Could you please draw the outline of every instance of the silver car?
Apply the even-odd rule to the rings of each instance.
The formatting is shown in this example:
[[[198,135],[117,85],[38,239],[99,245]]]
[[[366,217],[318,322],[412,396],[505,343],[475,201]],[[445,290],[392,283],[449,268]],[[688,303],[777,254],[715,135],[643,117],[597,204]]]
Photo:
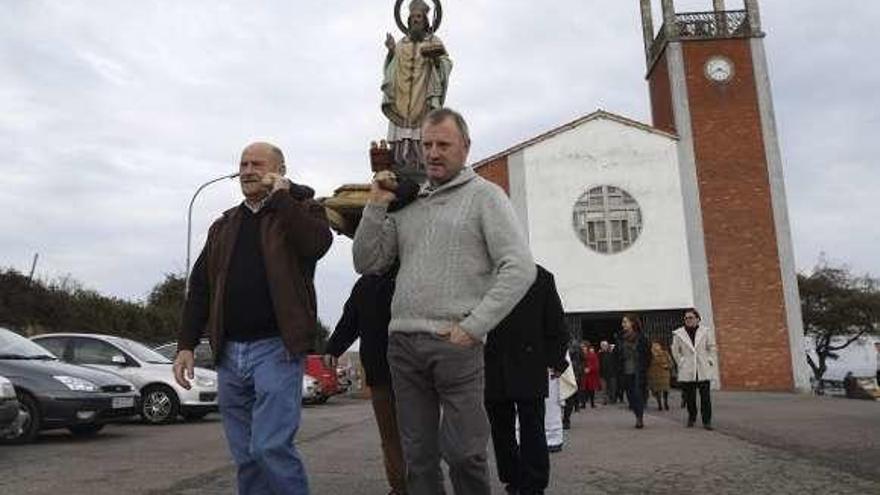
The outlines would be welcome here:
[[[209,413],[217,411],[217,374],[212,370],[196,367],[191,389],[185,390],[177,384],[173,376],[172,361],[146,346],[133,340],[107,335],[71,333],[37,335],[31,339],[67,362],[113,372],[127,379],[137,387],[141,395],[139,413],[146,422],[156,424],[172,422],[180,415],[187,420],[199,420]]]

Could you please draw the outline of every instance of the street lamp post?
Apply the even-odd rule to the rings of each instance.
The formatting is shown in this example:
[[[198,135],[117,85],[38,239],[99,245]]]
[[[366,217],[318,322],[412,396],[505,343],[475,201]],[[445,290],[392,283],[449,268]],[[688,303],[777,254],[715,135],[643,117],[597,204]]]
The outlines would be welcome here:
[[[189,289],[189,279],[191,263],[191,243],[192,221],[192,212],[194,203],[199,193],[208,186],[214,183],[227,179],[233,179],[239,176],[239,173],[235,173],[231,174],[227,174],[204,183],[196,190],[191,199],[188,210],[187,227],[186,270],[185,281],[187,294]]]

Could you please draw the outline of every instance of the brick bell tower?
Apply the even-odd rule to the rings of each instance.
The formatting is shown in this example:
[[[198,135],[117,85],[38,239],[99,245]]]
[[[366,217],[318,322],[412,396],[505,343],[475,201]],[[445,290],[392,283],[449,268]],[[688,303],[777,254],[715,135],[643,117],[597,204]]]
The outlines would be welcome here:
[[[679,135],[678,154],[685,205],[689,252],[695,301],[705,323],[714,329],[718,346],[721,388],[731,390],[766,390],[785,391],[809,389],[809,378],[804,356],[802,321],[780,153],[757,0],[744,0],[744,10],[726,10],[725,0],[713,0],[711,12],[676,13],[673,0],[661,0],[663,24],[655,36],[651,0],[640,0],[649,86],[654,126]]]

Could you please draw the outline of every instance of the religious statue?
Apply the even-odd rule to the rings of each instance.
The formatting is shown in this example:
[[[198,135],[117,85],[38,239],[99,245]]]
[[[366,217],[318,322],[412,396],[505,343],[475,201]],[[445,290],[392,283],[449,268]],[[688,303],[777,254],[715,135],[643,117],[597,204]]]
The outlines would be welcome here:
[[[386,37],[385,45],[388,51],[384,65],[382,111],[389,121],[387,139],[370,145],[370,161],[373,172],[389,170],[394,173],[390,186],[403,204],[413,199],[426,178],[421,145],[421,126],[426,114],[444,105],[452,63],[442,42],[435,34],[442,20],[442,6],[439,0],[432,0],[434,7],[433,22],[429,21],[430,7],[424,0],[411,0],[406,25],[402,22],[400,13],[403,0],[396,0],[394,11],[395,22],[404,35],[398,42],[389,32]],[[332,228],[341,234],[352,237],[360,220],[362,210],[368,199],[370,184],[345,184],[335,190],[332,197],[319,199],[325,207]]]
[[[400,20],[400,7],[403,0],[396,0],[394,12],[396,21],[404,36],[397,42],[389,32],[386,37],[385,45],[388,50],[384,65],[384,77],[381,89],[383,94],[382,111],[389,121],[387,140],[392,158],[392,168],[395,172],[419,183],[424,182],[425,176],[420,139],[420,130],[422,122],[427,113],[444,105],[452,63],[440,38],[435,35],[442,19],[442,7],[439,0],[433,0],[436,8],[433,22],[429,22],[430,7],[422,0],[412,0],[409,5],[409,14],[406,26]]]

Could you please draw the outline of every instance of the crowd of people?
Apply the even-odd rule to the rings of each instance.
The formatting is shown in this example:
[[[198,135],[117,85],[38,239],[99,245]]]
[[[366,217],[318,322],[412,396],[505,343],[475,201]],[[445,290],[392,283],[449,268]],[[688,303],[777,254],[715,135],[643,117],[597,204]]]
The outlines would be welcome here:
[[[382,109],[389,122],[388,141],[390,168],[377,159],[368,199],[354,233],[352,252],[354,269],[361,274],[328,343],[324,362],[330,366],[358,338],[379,432],[390,494],[435,495],[445,493],[444,462],[456,495],[491,494],[487,451],[491,439],[500,480],[509,494],[544,494],[550,479],[550,453],[561,450],[573,410],[596,407],[597,394],[612,404],[625,398],[641,430],[648,388],[666,410],[671,374],[676,363],[692,426],[696,418],[696,392],[700,391],[703,425],[711,429],[709,384],[714,372],[714,342],[694,309],[686,313],[683,327],[674,333],[671,358],[660,342],[649,347],[637,315],[625,316],[615,343],[572,345],[552,273],[535,263],[515,211],[504,191],[465,166],[472,141],[464,116],[443,106],[452,63],[428,18],[430,9],[423,0],[412,0],[404,38],[386,37]],[[289,181],[284,153],[272,143],[256,142],[243,149],[238,168],[243,201],[216,219],[190,275],[174,370],[176,381],[187,390],[194,377],[194,349],[204,334],[210,341],[218,373],[218,403],[228,444],[237,468],[238,493],[245,495],[302,495],[310,493],[307,473],[294,441],[300,422],[304,359],[318,331],[314,278],[317,264],[333,242],[327,214],[309,187]]]
[[[510,494],[542,494],[550,482],[550,453],[562,449],[562,430],[570,425],[571,410],[595,408],[598,393],[603,404],[625,399],[641,430],[649,390],[660,408],[667,409],[670,382],[675,365],[692,426],[697,416],[695,397],[700,392],[703,426],[711,428],[710,380],[714,375],[714,342],[694,309],[684,313],[684,326],[673,333],[671,355],[659,341],[649,346],[637,315],[625,315],[615,343],[571,345],[553,275],[533,260],[510,203],[503,191],[465,166],[470,140],[466,121],[457,112],[444,108],[429,113],[421,131],[428,181],[413,194],[404,191],[392,171],[377,172],[352,246],[355,269],[361,273],[328,344],[326,362],[331,365],[358,338],[379,432],[391,494],[444,494],[443,461],[456,494],[491,494],[487,449],[491,439],[500,479]],[[174,371],[179,384],[188,388],[193,377],[193,349],[205,332],[214,349],[219,381],[219,407],[242,494],[309,494],[308,478],[293,440],[299,427],[303,360],[316,330],[315,266],[333,241],[325,214],[310,189],[286,179],[284,153],[271,143],[255,143],[244,148],[239,166],[244,202],[224,213],[210,228],[207,242],[191,274]]]

